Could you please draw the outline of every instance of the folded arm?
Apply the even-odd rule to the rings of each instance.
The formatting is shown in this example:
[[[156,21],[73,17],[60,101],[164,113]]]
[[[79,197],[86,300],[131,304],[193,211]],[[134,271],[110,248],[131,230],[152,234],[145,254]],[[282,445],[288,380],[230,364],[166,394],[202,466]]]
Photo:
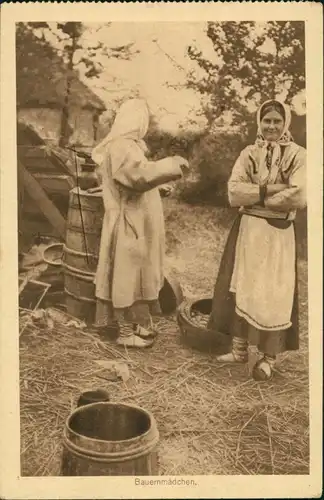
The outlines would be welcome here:
[[[281,192],[268,196],[265,200],[265,207],[279,211],[287,212],[293,210],[305,208],[307,204],[306,197],[306,151],[301,150],[297,155],[294,161],[294,164],[292,172],[289,178],[289,183]]]
[[[247,170],[248,166],[248,152],[246,148],[241,153],[234,165],[228,184],[228,194],[229,202],[232,207],[250,206],[260,202],[260,194],[258,185],[252,183]]]
[[[300,150],[294,161],[294,166],[291,174],[289,178],[289,184],[269,184],[267,187],[267,195],[264,203],[265,207],[273,210],[285,212],[292,210],[304,208],[306,204],[306,151]],[[260,188],[258,184],[252,184],[248,171],[248,150],[243,150],[235,164],[228,184],[228,194],[230,205],[234,207],[243,206],[252,206],[260,203]]]

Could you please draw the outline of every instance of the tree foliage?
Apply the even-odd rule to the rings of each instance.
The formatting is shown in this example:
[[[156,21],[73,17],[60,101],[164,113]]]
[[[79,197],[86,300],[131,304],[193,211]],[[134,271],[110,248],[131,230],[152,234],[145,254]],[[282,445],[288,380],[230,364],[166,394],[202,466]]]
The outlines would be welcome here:
[[[246,114],[248,105],[252,103],[258,104],[261,100],[273,98],[284,90],[288,91],[286,100],[289,104],[293,97],[305,87],[304,22],[287,22],[268,22],[261,25],[254,22],[208,22],[206,33],[213,46],[215,57],[213,61],[205,57],[202,52],[192,45],[188,49],[188,53],[191,59],[196,61],[199,66],[203,71],[204,76],[200,78],[189,77],[188,86],[195,89],[208,99],[205,108],[205,114],[210,123],[225,111],[230,110],[233,114],[235,119],[241,120],[242,115]]]
[[[213,52],[207,56],[195,46],[189,46],[188,51],[190,58],[198,64],[201,74],[190,74],[188,78],[188,86],[199,92],[202,97],[203,112],[209,125],[205,135],[201,139],[190,160],[195,175],[192,183],[185,185],[182,194],[188,200],[226,203],[226,185],[235,161],[240,151],[255,140],[256,128],[254,109],[264,100],[282,96],[290,105],[294,97],[305,88],[304,22],[273,22],[264,23],[245,22],[209,22],[206,26],[206,33]],[[298,116],[293,112],[291,129],[295,141],[301,145],[306,147],[306,127],[305,116]],[[226,126],[227,112],[230,112],[231,126]]]

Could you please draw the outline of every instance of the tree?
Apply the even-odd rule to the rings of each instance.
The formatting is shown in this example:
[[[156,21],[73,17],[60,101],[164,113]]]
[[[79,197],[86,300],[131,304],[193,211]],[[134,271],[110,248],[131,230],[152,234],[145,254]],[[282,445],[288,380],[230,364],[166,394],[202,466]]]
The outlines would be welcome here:
[[[188,53],[191,59],[196,61],[205,76],[201,78],[189,77],[188,86],[197,90],[207,99],[204,109],[207,118],[210,124],[225,111],[232,111],[234,123],[238,120],[242,122],[242,116],[246,116],[250,105],[257,104],[262,100],[274,97],[284,91],[287,93],[286,100],[289,104],[295,95],[305,88],[304,22],[268,22],[261,25],[254,22],[208,22],[206,34],[212,43],[215,54],[215,61],[208,60],[199,49],[192,46],[188,48]]]
[[[304,22],[268,22],[264,23],[246,22],[209,22],[206,26],[206,34],[214,53],[207,56],[195,46],[188,47],[188,56],[197,63],[199,71],[189,74],[187,81],[187,85],[200,93],[202,100],[202,110],[208,123],[205,135],[200,141],[191,158],[192,171],[196,174],[192,183],[187,185],[182,194],[188,199],[210,200],[214,203],[227,203],[227,182],[235,161],[243,147],[254,142],[256,130],[255,116],[254,111],[261,101],[278,97],[284,98],[287,103],[292,103],[293,98],[305,88]],[[306,146],[305,117],[293,114],[291,130],[297,143]]]
[[[28,23],[20,23],[20,34],[29,30],[33,33],[38,35],[40,45],[47,50],[47,52],[60,57],[64,63],[66,68],[66,86],[65,99],[62,111],[60,144],[63,148],[68,142],[71,131],[69,124],[69,105],[71,89],[71,84],[76,73],[79,73],[81,68],[85,68],[84,75],[85,79],[89,79],[98,78],[103,69],[102,61],[105,57],[119,59],[124,59],[128,60],[133,54],[132,49],[132,44],[116,47],[107,47],[100,41],[98,36],[93,38],[91,44],[87,43],[87,35],[95,30],[98,32],[102,29],[108,27],[111,23],[102,23],[97,27],[88,26],[80,22],[53,23],[41,22],[30,22]]]
[[[74,60],[75,54],[78,49],[82,49],[82,45],[79,43],[84,30],[83,24],[79,22],[68,22],[66,23],[58,23],[57,27],[63,34],[67,35],[67,39],[64,45],[64,50],[63,54],[66,56],[67,62],[67,83],[64,106],[62,110],[61,129],[60,146],[64,146],[67,145],[69,137],[69,102],[74,66]],[[99,71],[97,70],[93,61],[88,55],[88,54],[82,58],[85,62],[86,66],[89,67],[90,76],[98,76]],[[98,49],[101,48],[99,44]]]

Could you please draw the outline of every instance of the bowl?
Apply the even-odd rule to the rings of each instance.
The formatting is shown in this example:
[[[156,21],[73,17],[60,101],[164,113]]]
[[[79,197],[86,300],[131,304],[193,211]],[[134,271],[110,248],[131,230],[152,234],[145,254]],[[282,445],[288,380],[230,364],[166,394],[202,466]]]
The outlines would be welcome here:
[[[48,264],[53,266],[58,267],[62,266],[63,252],[64,244],[62,243],[54,243],[46,247],[43,251],[43,258],[44,262]]]
[[[184,300],[177,310],[177,321],[179,326],[182,342],[191,347],[200,351],[213,352],[216,354],[221,354],[229,352],[231,340],[230,335],[225,334],[208,328],[208,322],[212,307],[212,298],[208,297],[194,300]]]

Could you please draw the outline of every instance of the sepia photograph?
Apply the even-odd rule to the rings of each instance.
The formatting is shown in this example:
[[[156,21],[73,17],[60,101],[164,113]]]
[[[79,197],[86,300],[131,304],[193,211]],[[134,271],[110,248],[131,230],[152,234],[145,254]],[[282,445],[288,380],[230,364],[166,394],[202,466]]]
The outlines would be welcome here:
[[[135,486],[197,486],[196,476],[309,476],[311,472],[310,332],[321,350],[321,332],[310,328],[310,237],[314,227],[309,210],[308,174],[321,176],[322,165],[309,165],[309,111],[306,39],[308,21],[279,17],[252,20],[212,16],[201,20],[110,19],[108,10],[96,23],[74,11],[74,16],[23,17],[14,22],[15,81],[12,85],[16,109],[14,122],[16,185],[15,246],[10,254],[16,271],[14,299],[18,326],[16,338],[19,427],[19,474],[20,478],[100,476],[131,477]]]

